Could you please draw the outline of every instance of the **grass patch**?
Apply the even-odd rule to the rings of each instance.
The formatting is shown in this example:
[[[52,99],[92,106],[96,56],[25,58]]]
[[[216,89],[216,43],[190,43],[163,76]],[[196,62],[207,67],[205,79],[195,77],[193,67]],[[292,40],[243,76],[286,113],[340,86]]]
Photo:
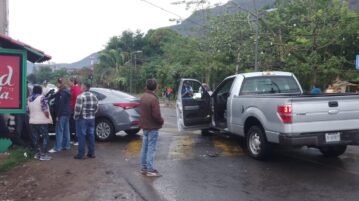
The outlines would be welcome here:
[[[5,159],[1,161],[0,162],[0,173],[2,173],[8,171],[13,168],[23,163],[31,158],[31,153],[28,149],[22,148],[17,148],[9,151],[10,155]],[[25,151],[27,153],[27,157],[24,156]]]

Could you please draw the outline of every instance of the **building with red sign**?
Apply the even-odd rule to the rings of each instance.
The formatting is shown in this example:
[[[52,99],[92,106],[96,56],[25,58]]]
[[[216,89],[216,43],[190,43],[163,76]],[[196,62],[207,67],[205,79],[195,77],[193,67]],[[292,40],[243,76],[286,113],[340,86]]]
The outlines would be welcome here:
[[[25,111],[26,97],[27,81],[26,79],[27,61],[34,63],[40,63],[51,59],[51,56],[46,54],[42,51],[22,42],[15,40],[4,34],[0,34],[0,113],[24,113]]]

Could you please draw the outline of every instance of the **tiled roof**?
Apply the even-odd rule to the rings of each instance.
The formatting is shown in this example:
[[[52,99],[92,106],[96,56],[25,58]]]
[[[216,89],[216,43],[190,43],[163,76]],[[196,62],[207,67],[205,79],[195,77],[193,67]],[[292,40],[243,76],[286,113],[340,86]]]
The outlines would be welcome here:
[[[27,54],[27,59],[31,62],[36,63],[40,63],[51,59],[51,56],[44,53],[44,52],[33,47],[20,41],[13,39],[10,37],[6,35],[2,34],[0,34],[0,48],[16,49],[25,50],[26,50]]]

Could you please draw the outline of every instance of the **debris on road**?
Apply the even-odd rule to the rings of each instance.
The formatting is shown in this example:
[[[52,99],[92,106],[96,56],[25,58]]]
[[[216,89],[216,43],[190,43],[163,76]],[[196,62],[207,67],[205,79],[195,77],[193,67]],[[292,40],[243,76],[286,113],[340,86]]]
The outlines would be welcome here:
[[[212,153],[207,153],[206,156],[212,157],[216,157],[220,156],[221,153],[219,152],[216,152]]]

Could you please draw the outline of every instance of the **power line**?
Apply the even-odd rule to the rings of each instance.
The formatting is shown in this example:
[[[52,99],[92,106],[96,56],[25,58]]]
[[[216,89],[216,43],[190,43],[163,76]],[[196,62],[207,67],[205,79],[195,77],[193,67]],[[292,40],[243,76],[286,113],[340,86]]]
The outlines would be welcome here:
[[[142,1],[148,4],[161,10],[165,12],[173,15],[177,17],[182,21],[183,21],[183,17],[178,14],[164,8],[154,3],[147,0],[139,0]],[[187,21],[193,24],[197,25],[202,26],[202,24],[200,24],[194,21],[189,19],[188,17],[186,20]]]
[[[152,6],[162,10],[163,11],[176,16],[177,18],[178,16],[181,20],[183,18],[179,15],[160,6],[157,5],[147,0],[140,0]]]

